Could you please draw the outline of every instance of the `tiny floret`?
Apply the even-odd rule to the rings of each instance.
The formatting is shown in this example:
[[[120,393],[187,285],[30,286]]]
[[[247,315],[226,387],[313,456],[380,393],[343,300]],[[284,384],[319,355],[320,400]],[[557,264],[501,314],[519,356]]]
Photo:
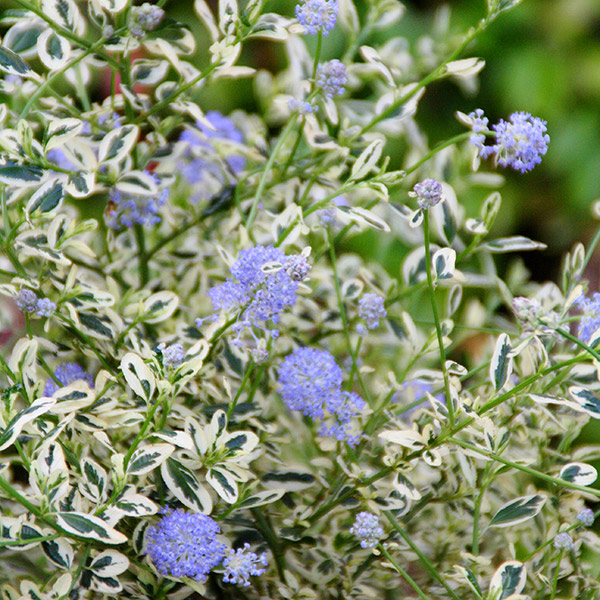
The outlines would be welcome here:
[[[577,516],[577,520],[584,526],[589,527],[593,525],[595,518],[594,511],[589,508],[584,508],[579,512]]]
[[[137,38],[142,38],[148,32],[155,30],[159,25],[163,19],[165,14],[164,10],[159,6],[148,3],[145,3],[140,6],[131,8],[129,19],[129,29],[132,35]]]
[[[304,415],[321,424],[320,432],[322,436],[334,437],[340,441],[346,441],[351,445],[358,443],[358,436],[351,435],[352,420],[365,406],[364,400],[354,393],[341,391],[343,375],[341,369],[329,352],[306,347],[297,349],[285,358],[280,365],[278,373],[281,396],[289,409],[300,411]]]
[[[38,299],[36,295],[33,291],[26,288],[22,288],[24,289],[20,289],[15,298],[16,305],[22,312],[26,313],[30,313],[36,311]]]
[[[247,542],[243,547],[236,550],[231,549],[228,556],[226,556],[223,562],[223,566],[225,570],[223,577],[224,583],[238,584],[244,587],[250,586],[250,576],[259,576],[265,573],[268,563],[264,551],[260,556],[255,553],[250,551],[250,546]]]
[[[376,515],[366,511],[362,511],[357,515],[353,525],[349,531],[360,540],[360,544],[362,548],[372,548],[376,546],[384,534],[383,530],[379,525],[379,520]]]
[[[334,27],[336,23],[338,11],[338,5],[337,0],[305,0],[296,6],[295,13],[298,20],[305,28],[309,34],[313,35],[320,33],[327,35]]]
[[[297,255],[292,255],[286,258],[285,267],[288,274],[293,281],[304,281],[312,267],[305,256],[301,254]]]
[[[301,100],[297,98],[293,97],[289,99],[288,104],[289,109],[302,115],[307,115],[318,111],[318,106],[317,106],[309,101]]]
[[[70,384],[80,380],[85,382],[92,388],[94,388],[94,382],[92,376],[88,373],[77,363],[63,363],[54,371],[54,377],[64,386],[70,385]],[[44,389],[44,396],[51,397],[60,387],[53,379],[49,378],[46,382]]]
[[[380,319],[384,318],[387,313],[384,306],[384,298],[374,293],[365,293],[359,301],[358,310],[359,317],[365,320],[368,329],[374,329],[379,327]]]
[[[49,317],[53,314],[57,307],[54,302],[47,298],[43,298],[38,300],[37,299],[35,311],[36,316],[43,317]]]
[[[168,367],[176,368],[181,365],[185,357],[185,352],[183,347],[180,343],[176,343],[168,346],[163,350],[163,364]]]
[[[188,577],[201,582],[205,581],[211,570],[222,562],[226,552],[226,546],[217,540],[217,535],[221,532],[218,524],[209,516],[178,509],[174,511],[168,509],[157,524],[149,528],[147,536],[148,542],[146,551],[159,572],[164,575],[169,575],[175,577]]]
[[[347,74],[345,65],[338,59],[319,64],[316,76],[316,83],[322,91],[324,96],[330,98],[337,95],[343,95],[345,91],[345,86],[347,83]]]
[[[487,117],[484,116],[484,111],[481,109],[477,109],[473,112],[469,113],[468,117],[471,121],[471,129],[473,133],[468,140],[480,149],[480,155],[484,158],[488,153],[488,149],[491,153],[491,148],[485,149],[485,141],[486,137],[484,133],[489,131],[488,126],[489,121]]]
[[[409,195],[417,198],[417,203],[422,210],[426,210],[436,205],[444,200],[443,189],[441,183],[434,179],[428,178],[418,183],[414,186],[413,190]]]
[[[592,336],[600,327],[600,293],[596,292],[590,298],[586,298],[583,294],[576,300],[575,304],[582,314],[578,329],[578,336],[581,341],[585,343],[589,342]]]
[[[554,545],[556,549],[563,550],[573,550],[573,539],[567,532],[563,532],[556,535],[554,539]]]

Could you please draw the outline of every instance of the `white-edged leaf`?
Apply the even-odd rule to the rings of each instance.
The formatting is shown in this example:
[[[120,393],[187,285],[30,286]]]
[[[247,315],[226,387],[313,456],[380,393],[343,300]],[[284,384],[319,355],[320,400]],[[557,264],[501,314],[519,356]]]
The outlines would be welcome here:
[[[275,489],[258,492],[248,497],[239,504],[239,509],[246,509],[260,506],[278,501],[287,491],[284,489]]]
[[[126,516],[141,517],[155,514],[159,511],[159,507],[151,500],[140,494],[134,493],[125,493],[116,500],[114,504],[115,508]]]
[[[135,450],[127,467],[127,473],[134,475],[141,475],[150,472],[159,466],[171,455],[175,448],[171,444],[163,443],[151,444],[139,448]]]
[[[567,402],[567,405],[580,412],[584,412],[596,419],[600,419],[600,399],[590,390],[577,386],[572,386],[567,390],[575,402]]]
[[[4,165],[0,165],[0,182],[8,185],[12,187],[28,187],[37,185],[43,180],[45,173],[43,169],[35,165],[21,165],[10,163]]]
[[[352,167],[349,180],[359,180],[367,176],[376,164],[381,156],[383,148],[383,141],[379,140],[376,140],[369,145],[359,156]]]
[[[88,457],[83,459],[81,467],[83,478],[79,484],[79,490],[83,496],[94,502],[99,502],[104,499],[107,487],[108,477],[104,468]]]
[[[384,440],[407,448],[411,450],[419,450],[424,448],[426,444],[421,434],[413,430],[392,430],[379,433],[378,436]]]
[[[446,72],[450,75],[466,78],[472,77],[478,74],[485,66],[485,61],[475,57],[470,58],[461,59],[450,62],[446,64]]]
[[[432,258],[432,264],[434,277],[439,280],[450,279],[454,276],[455,270],[456,252],[451,248],[441,248],[435,252]]]
[[[42,185],[32,196],[28,202],[26,208],[27,213],[30,215],[39,209],[40,213],[48,213],[53,211],[60,207],[65,197],[65,192],[59,179],[52,179]]]
[[[401,496],[410,500],[418,501],[422,495],[410,481],[405,477],[399,473],[397,473],[395,478],[392,481],[392,485]]]
[[[11,75],[18,76],[28,76],[33,72],[29,66],[21,57],[11,50],[3,46],[0,46],[0,70]]]
[[[61,69],[68,63],[71,56],[71,47],[68,41],[64,37],[57,35],[52,29],[48,29],[40,35],[37,40],[37,48],[39,57],[41,61],[49,70],[54,71]]]
[[[217,40],[220,36],[218,28],[216,24],[214,16],[205,0],[194,0],[194,9],[199,18],[205,25],[213,42]]]
[[[126,571],[129,566],[129,559],[121,553],[114,550],[107,550],[102,552],[95,557],[87,568],[91,570],[96,575],[100,577],[109,577],[116,576]]]
[[[42,0],[42,9],[46,17],[50,18],[58,25],[63,28],[75,33],[78,28],[81,17],[78,8],[73,0]]]
[[[168,458],[161,466],[161,475],[167,487],[179,501],[192,510],[206,514],[210,514],[212,510],[212,501],[210,495],[207,491],[198,481],[192,471],[173,458]]]
[[[177,308],[179,304],[179,298],[173,291],[162,291],[151,295],[150,297],[145,300],[144,305],[145,312],[144,321],[151,324],[160,322],[165,320],[171,316]]]
[[[525,587],[527,577],[527,573],[525,565],[517,561],[508,561],[499,566],[491,579],[489,593],[490,597],[499,600],[504,600],[516,594],[519,594]]]
[[[56,119],[49,122],[46,134],[46,142],[44,148],[47,152],[52,149],[60,147],[65,143],[79,134],[83,127],[83,121],[73,118],[67,118],[63,119]]]
[[[73,563],[74,555],[73,547],[69,541],[62,537],[47,541],[42,542],[42,549],[44,553],[50,561],[60,568],[65,569],[70,569]]]
[[[124,193],[135,195],[148,196],[152,196],[158,194],[158,187],[153,177],[146,172],[133,170],[129,171],[118,180],[115,185],[116,189]]]
[[[155,390],[156,384],[155,377],[150,368],[146,365],[141,357],[133,353],[129,352],[123,356],[120,363],[121,369],[128,384],[135,394],[147,400],[151,398]]]
[[[355,207],[337,206],[337,210],[341,211],[344,215],[354,222],[366,225],[374,229],[388,233],[391,231],[390,227],[387,223],[370,211],[361,207]]]
[[[128,537],[111,527],[104,521],[96,516],[84,513],[71,511],[61,512],[56,514],[57,522],[63,529],[72,534],[86,538],[96,540],[108,544],[119,544],[127,542]]]
[[[232,504],[236,502],[238,497],[239,492],[238,487],[236,482],[225,469],[217,468],[216,467],[210,469],[206,475],[206,480],[222,499],[227,503]]]
[[[234,35],[236,31],[236,26],[238,19],[238,11],[237,0],[219,0],[219,28],[222,33],[227,36],[230,35]]]
[[[122,11],[126,8],[129,3],[129,0],[98,0],[99,4],[106,10],[110,13],[118,13]]]
[[[540,512],[547,498],[540,495],[530,495],[528,496],[520,497],[509,502],[499,509],[492,518],[489,525],[491,527],[507,527],[515,525],[534,517]]]
[[[41,415],[49,411],[56,403],[56,399],[45,397],[37,399],[28,407],[16,415],[9,423],[0,436],[0,451],[12,445],[26,425]]]
[[[98,315],[88,312],[79,312],[78,315],[81,327],[84,333],[93,337],[93,339],[102,339],[110,341],[114,340],[116,336],[111,322],[109,318],[103,315]]]
[[[98,156],[99,162],[117,162],[130,152],[137,140],[139,133],[139,128],[135,125],[126,125],[110,132],[103,138],[99,145]]]
[[[69,175],[66,188],[69,194],[75,198],[84,198],[90,195],[94,192],[95,184],[95,173],[90,171],[82,171],[78,172],[74,172]]]
[[[592,466],[585,463],[580,463],[570,463],[566,465],[561,469],[559,477],[564,480],[581,486],[588,486],[596,481],[598,474],[596,469]]]
[[[498,338],[492,357],[490,364],[489,374],[496,391],[501,390],[507,383],[513,369],[513,358],[511,354],[512,348],[508,334],[502,333]]]
[[[155,85],[161,82],[166,76],[170,67],[169,63],[164,60],[155,60],[141,59],[139,60],[135,60],[131,69],[131,78],[133,83],[148,85]]]
[[[492,253],[500,253],[520,251],[526,251],[543,250],[547,248],[547,245],[530,239],[523,236],[511,236],[509,237],[499,238],[485,243],[481,247]]]

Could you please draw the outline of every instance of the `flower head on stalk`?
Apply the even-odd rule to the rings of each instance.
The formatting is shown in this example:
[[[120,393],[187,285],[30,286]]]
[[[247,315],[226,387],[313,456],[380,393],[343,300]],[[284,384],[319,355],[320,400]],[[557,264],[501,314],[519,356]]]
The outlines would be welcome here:
[[[338,11],[338,5],[337,0],[304,0],[296,6],[295,13],[299,23],[303,25],[309,34],[314,35],[318,33],[326,35],[335,27]]]

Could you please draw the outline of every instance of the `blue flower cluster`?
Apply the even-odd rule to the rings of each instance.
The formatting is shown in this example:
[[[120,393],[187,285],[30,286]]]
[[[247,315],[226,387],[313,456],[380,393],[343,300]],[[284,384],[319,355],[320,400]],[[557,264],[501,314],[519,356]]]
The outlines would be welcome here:
[[[92,388],[94,388],[94,381],[91,375],[84,370],[78,363],[63,363],[54,371],[54,377],[64,386],[70,385],[70,384],[80,380],[85,382]],[[54,380],[49,378],[46,382],[44,389],[44,396],[50,397],[60,388]]]
[[[525,112],[515,112],[509,118],[509,122],[502,119],[492,127],[495,133],[493,137],[494,144],[488,146],[484,145],[485,137],[485,132],[490,133],[487,126],[488,120],[481,109],[476,110],[468,115],[471,120],[471,128],[474,133],[469,140],[479,148],[479,154],[483,159],[493,156],[496,163],[503,167],[510,167],[522,173],[532,170],[540,162],[547,151],[550,139],[547,133],[546,121]]]
[[[301,346],[285,358],[279,366],[278,375],[281,396],[289,409],[301,411],[305,416],[321,423],[320,433],[324,436],[334,437],[340,441],[347,441],[349,445],[357,445],[359,437],[351,435],[352,420],[365,406],[365,401],[353,392],[342,392],[341,387],[343,378],[341,369],[329,352]]]
[[[24,288],[19,290],[15,298],[16,305],[24,313],[32,314],[39,317],[50,317],[56,309],[56,305],[54,302],[47,298],[38,299],[37,295],[31,290]]]
[[[185,157],[191,160],[181,165],[182,174],[189,183],[193,184],[201,182],[206,174],[210,173],[219,180],[221,176],[218,164],[206,158],[194,155],[194,147],[210,152],[214,152],[214,147],[207,139],[219,139],[230,140],[237,143],[243,143],[243,135],[236,127],[232,120],[218,111],[208,111],[205,116],[214,129],[209,128],[201,122],[196,122],[197,132],[191,129],[187,129],[181,133],[179,140],[190,145]],[[224,159],[234,175],[238,174],[245,168],[246,160],[242,155],[233,154]]]
[[[305,0],[296,6],[295,13],[298,20],[305,28],[309,34],[313,35],[320,33],[327,35],[335,26],[337,18],[338,8],[337,0]]]
[[[600,327],[600,293],[596,292],[590,298],[586,298],[583,294],[576,300],[575,304],[583,314],[578,328],[578,336],[581,341],[585,343],[589,342],[591,337]]]
[[[328,98],[338,95],[343,95],[345,91],[345,86],[347,83],[347,73],[345,65],[339,59],[334,59],[324,63],[319,64],[316,75],[316,84],[321,89],[324,96]]]
[[[158,195],[140,196],[124,193],[116,189],[112,189],[109,194],[110,203],[107,211],[105,215],[107,226],[114,230],[120,230],[134,226],[135,224],[144,225],[154,225],[161,222],[160,209],[164,206],[169,194],[167,189],[162,190]],[[154,180],[158,183],[158,178],[153,175]]]
[[[218,524],[209,516],[177,509],[173,511],[167,510],[161,520],[155,525],[149,528],[147,536],[148,542],[146,551],[159,572],[164,575],[170,575],[174,577],[187,577],[200,581],[205,581],[208,573],[222,562],[226,554],[226,546],[217,540],[217,535],[221,532]]]
[[[573,539],[569,534],[565,532],[561,532],[555,536],[554,541],[554,545],[556,549],[561,550],[565,550],[569,551],[573,549]]]
[[[304,279],[310,267],[303,255],[296,255],[288,257],[278,248],[259,245],[249,249],[242,250],[231,268],[232,277],[221,284],[208,289],[208,293],[214,309],[228,312],[243,309],[237,329],[254,326],[262,328],[269,322],[275,324],[279,322],[282,312],[295,304],[299,281]],[[272,269],[263,268],[270,264]]]
[[[579,512],[577,516],[577,520],[584,526],[589,527],[593,525],[595,518],[594,511],[586,507]]]
[[[374,329],[379,327],[380,319],[384,318],[387,314],[384,305],[384,298],[374,293],[366,293],[360,298],[358,305],[358,311],[359,317],[365,320],[368,329]]]
[[[176,368],[181,365],[185,357],[185,352],[183,347],[180,343],[176,343],[170,345],[163,349],[162,353],[164,366]]]
[[[383,530],[379,525],[379,520],[377,516],[367,511],[362,511],[357,515],[354,523],[349,532],[359,538],[361,547],[364,548],[374,548],[384,534]]]
[[[250,546],[247,542],[243,547],[236,550],[231,549],[228,556],[226,556],[223,562],[223,566],[225,570],[223,577],[223,582],[234,584],[241,584],[244,588],[250,585],[249,577],[253,576],[259,576],[265,573],[268,563],[264,551],[260,556],[255,553],[250,551]]]
[[[432,178],[428,178],[416,184],[413,189],[410,195],[416,197],[418,205],[422,210],[426,210],[442,202],[444,198],[443,193],[443,188],[440,182]]]

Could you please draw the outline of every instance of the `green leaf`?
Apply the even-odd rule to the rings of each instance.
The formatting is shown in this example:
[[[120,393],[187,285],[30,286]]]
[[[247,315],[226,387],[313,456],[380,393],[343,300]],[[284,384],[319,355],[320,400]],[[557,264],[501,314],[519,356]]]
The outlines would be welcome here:
[[[544,505],[546,498],[540,495],[531,495],[518,498],[504,505],[492,518],[489,525],[491,527],[509,527],[529,519],[537,515]]]

